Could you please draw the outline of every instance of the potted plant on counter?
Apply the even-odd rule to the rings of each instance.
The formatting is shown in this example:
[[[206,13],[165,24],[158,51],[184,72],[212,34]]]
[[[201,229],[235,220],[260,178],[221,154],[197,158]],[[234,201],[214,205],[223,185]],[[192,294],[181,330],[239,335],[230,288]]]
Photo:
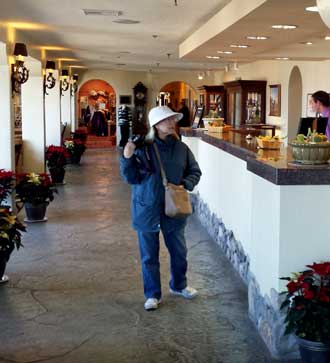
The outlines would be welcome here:
[[[86,149],[86,145],[81,140],[75,139],[67,139],[66,141],[65,139],[64,145],[66,148],[66,149],[70,155],[71,161],[74,164],[79,164],[81,159],[82,154],[84,153]]]
[[[283,292],[285,298],[281,306],[286,315],[285,323],[286,327],[285,334],[294,333],[297,338],[301,355],[302,361],[306,363],[313,363],[311,362],[323,363],[330,362],[330,262],[316,263],[312,265],[307,265],[309,269],[299,273],[295,273],[292,277],[284,277],[283,280],[289,281],[287,285],[287,291]]]
[[[45,156],[47,164],[48,169],[50,173],[53,183],[63,183],[65,172],[65,167],[67,163],[67,158],[70,156],[65,147],[61,146],[51,145],[47,147]]]
[[[54,193],[57,191],[52,182],[48,174],[44,173],[40,174],[32,173],[26,173],[17,175],[16,194],[17,201],[23,203],[25,208],[26,217],[23,221],[30,222],[38,222],[45,221],[48,219],[45,217],[47,205],[54,199]]]
[[[8,208],[0,206],[0,283],[7,282],[8,280],[8,276],[4,275],[6,265],[9,260],[11,254],[16,247],[17,251],[22,246],[21,239],[21,233],[26,231],[25,227],[12,212]]]

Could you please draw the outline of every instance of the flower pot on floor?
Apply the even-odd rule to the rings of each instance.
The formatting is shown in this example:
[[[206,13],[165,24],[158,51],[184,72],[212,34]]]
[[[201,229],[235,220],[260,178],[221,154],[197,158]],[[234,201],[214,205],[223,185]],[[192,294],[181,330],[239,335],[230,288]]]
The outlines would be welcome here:
[[[303,363],[329,363],[330,361],[330,345],[326,345],[322,343],[318,342],[315,342],[303,339],[297,337],[297,341],[298,341],[301,358]]]
[[[50,168],[49,171],[51,175],[52,182],[58,184],[63,184],[65,173],[65,169],[63,168]]]
[[[83,155],[72,155],[71,158],[71,163],[74,164],[79,164],[81,160],[81,156]]]
[[[24,206],[25,206],[26,218],[23,220],[26,222],[43,222],[47,221],[47,217],[45,217],[48,204],[47,202],[38,204],[34,204],[26,202]]]

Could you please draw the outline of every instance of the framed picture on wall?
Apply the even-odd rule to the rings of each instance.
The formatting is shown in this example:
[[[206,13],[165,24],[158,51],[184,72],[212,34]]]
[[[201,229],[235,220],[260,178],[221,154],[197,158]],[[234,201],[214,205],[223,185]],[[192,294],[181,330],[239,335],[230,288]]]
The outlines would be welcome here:
[[[279,84],[275,84],[277,85],[270,85],[270,109],[269,116],[281,116],[281,85]]]

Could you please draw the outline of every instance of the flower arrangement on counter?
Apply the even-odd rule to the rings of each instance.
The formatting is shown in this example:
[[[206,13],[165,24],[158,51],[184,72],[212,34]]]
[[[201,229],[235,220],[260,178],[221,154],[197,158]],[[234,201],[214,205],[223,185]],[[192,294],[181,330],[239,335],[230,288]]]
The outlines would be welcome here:
[[[286,314],[285,322],[286,326],[285,334],[293,333],[297,336],[303,339],[315,342],[320,342],[326,344],[330,344],[330,262],[315,263],[306,266],[310,268],[302,272],[293,274],[293,278],[287,277],[280,278],[289,281],[287,285],[287,291],[283,292],[285,299],[280,307]]]

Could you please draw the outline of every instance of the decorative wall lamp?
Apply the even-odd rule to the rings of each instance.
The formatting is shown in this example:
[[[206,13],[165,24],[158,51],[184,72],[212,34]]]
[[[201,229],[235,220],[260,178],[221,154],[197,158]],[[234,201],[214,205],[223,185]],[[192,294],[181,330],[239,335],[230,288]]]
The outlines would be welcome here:
[[[27,81],[29,77],[29,71],[24,65],[24,57],[28,56],[26,45],[23,43],[16,43],[15,46],[14,50],[15,62],[12,66],[12,73],[11,77],[12,85],[12,92],[20,93],[21,85]]]
[[[76,93],[78,89],[78,81],[79,77],[78,74],[74,74],[72,77],[71,83],[71,87],[70,92],[71,92],[71,96],[74,96],[75,92]]]
[[[62,70],[61,74],[60,85],[60,95],[63,96],[64,96],[64,94],[63,92],[67,91],[69,87],[69,79],[68,81],[69,75],[68,70]]]
[[[55,77],[53,75],[55,68],[55,62],[53,61],[47,61],[46,64],[46,68],[44,78],[44,94],[48,95],[47,90],[47,88],[50,89],[54,88],[56,81]]]

